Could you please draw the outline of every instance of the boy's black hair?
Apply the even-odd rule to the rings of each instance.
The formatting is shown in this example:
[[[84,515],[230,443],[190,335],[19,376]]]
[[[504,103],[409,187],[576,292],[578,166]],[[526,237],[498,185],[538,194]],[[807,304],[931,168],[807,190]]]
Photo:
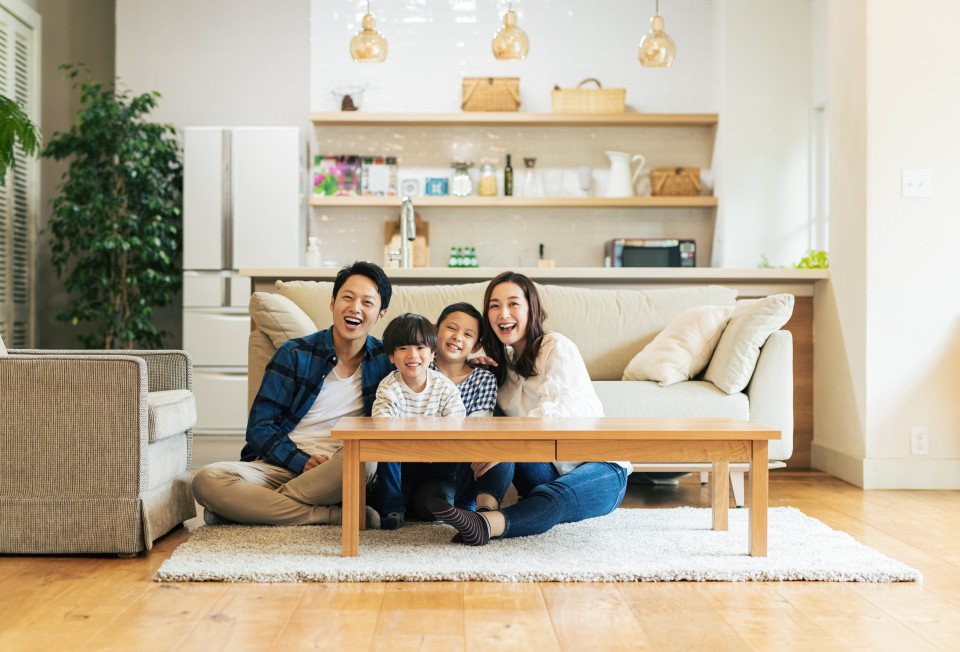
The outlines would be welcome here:
[[[482,317],[478,309],[468,302],[459,302],[447,306],[440,314],[439,318],[437,319],[436,326],[438,329],[445,318],[452,313],[457,312],[461,312],[477,320],[479,328],[482,321]],[[479,331],[478,333],[478,340],[479,338]]]
[[[403,313],[392,320],[387,326],[383,335],[384,350],[391,355],[401,346],[411,346],[421,344],[428,346],[435,353],[438,346],[437,329],[426,317],[411,313]]]
[[[361,275],[367,277],[376,285],[377,291],[381,299],[380,311],[388,309],[392,293],[392,285],[382,268],[375,264],[365,261],[356,261],[351,265],[345,266],[338,272],[334,282],[333,297],[336,298],[337,294],[348,278],[354,275]]]

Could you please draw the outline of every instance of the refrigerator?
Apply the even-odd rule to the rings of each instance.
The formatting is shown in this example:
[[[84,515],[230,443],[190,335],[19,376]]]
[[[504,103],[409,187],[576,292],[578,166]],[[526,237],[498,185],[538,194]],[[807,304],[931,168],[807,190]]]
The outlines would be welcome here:
[[[251,325],[247,307],[251,292],[250,279],[239,275],[238,269],[254,267],[288,267],[300,264],[305,230],[299,129],[295,127],[187,127],[184,131],[184,176],[183,209],[184,240],[183,317],[183,347],[193,357],[198,423],[194,429],[196,457],[203,457],[205,445],[214,445],[218,442],[202,440],[204,436],[243,436],[247,415],[247,343]]]

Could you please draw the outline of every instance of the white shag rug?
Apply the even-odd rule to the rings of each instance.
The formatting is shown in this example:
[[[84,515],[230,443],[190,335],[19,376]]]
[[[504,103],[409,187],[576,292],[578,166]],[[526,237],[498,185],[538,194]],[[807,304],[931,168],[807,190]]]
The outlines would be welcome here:
[[[202,526],[160,566],[156,581],[296,582],[469,581],[514,582],[555,581],[761,581],[784,580],[878,582],[921,581],[921,573],[792,508],[780,507],[768,509],[768,557],[748,557],[748,509],[730,510],[729,532],[711,531],[711,509],[685,507],[668,509],[618,509],[606,516],[558,526],[543,535],[491,541],[487,546],[476,548],[449,542],[455,530],[440,523],[408,523],[398,531],[361,531],[358,558],[341,558],[340,526]]]

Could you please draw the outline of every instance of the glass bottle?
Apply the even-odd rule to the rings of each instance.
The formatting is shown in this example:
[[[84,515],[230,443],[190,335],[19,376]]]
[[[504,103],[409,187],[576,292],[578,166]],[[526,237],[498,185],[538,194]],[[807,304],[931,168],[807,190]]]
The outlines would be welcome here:
[[[465,266],[464,263],[464,257],[463,248],[457,248],[456,253],[456,267],[460,268]]]
[[[538,170],[535,169],[536,161],[535,157],[523,158],[525,167],[523,185],[521,189],[523,197],[543,197],[544,193],[542,181]]]
[[[456,162],[452,164],[455,169],[452,181],[452,195],[462,197],[470,196],[473,190],[472,183],[468,170],[471,164],[466,162]]]
[[[475,247],[470,247],[470,255],[469,266],[473,268],[478,268],[478,259],[476,253]]]
[[[448,260],[448,267],[453,268],[457,266],[457,256],[455,247],[451,247],[451,248]]]
[[[481,166],[480,178],[478,186],[478,196],[497,196],[497,181],[494,166],[490,164],[485,164]]]
[[[504,169],[504,196],[513,196],[513,169],[511,163],[511,154],[506,154],[506,165]]]

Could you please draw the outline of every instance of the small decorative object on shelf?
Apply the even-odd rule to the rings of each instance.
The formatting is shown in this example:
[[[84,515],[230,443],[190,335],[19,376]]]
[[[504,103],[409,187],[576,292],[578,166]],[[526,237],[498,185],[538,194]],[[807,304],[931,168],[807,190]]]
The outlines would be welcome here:
[[[452,181],[451,193],[453,196],[464,197],[472,195],[473,185],[467,169],[472,165],[467,162],[456,162],[452,164],[455,169]]]
[[[314,157],[313,182],[313,194],[324,196],[358,196],[360,192],[360,160],[359,156],[352,155],[328,156],[318,155]]]
[[[521,192],[523,197],[544,197],[544,190],[541,178],[539,173],[535,168],[537,159],[534,157],[527,157],[522,160],[524,160],[525,170]]]
[[[433,177],[425,179],[425,196],[448,196],[448,180],[442,177],[432,178]]]
[[[322,267],[322,258],[318,243],[318,239],[315,237],[308,237],[308,244],[305,257],[305,267]]]
[[[490,164],[485,164],[481,166],[480,178],[478,188],[478,194],[481,196],[497,196],[497,181],[494,166]]]
[[[513,169],[511,163],[511,154],[506,154],[506,165],[504,169],[504,196],[513,196]]]
[[[459,266],[459,260],[458,260],[456,247],[451,247],[449,256],[448,261],[448,268],[454,268]]]
[[[361,169],[361,194],[365,196],[397,196],[397,159],[393,157],[363,157]]]

